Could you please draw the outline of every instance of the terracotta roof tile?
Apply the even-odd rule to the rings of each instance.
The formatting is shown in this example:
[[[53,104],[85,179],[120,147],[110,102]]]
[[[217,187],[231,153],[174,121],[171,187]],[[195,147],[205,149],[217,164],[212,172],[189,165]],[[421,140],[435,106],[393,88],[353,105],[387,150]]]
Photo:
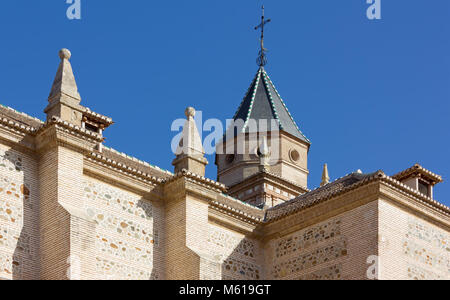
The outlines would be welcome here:
[[[148,163],[133,157],[127,155],[111,148],[104,146],[102,151],[100,154],[106,158],[121,164],[132,168],[155,177],[163,179],[173,176],[173,173],[168,171],[152,165]]]
[[[415,173],[417,173],[430,180],[436,183],[439,183],[443,181],[442,177],[424,168],[420,165],[419,164],[415,164],[414,166],[403,171],[391,177],[393,178],[400,181],[411,175]]]
[[[356,183],[361,182],[365,179],[369,178],[379,173],[378,171],[377,173],[369,174],[352,173],[335,181],[317,189],[304,194],[298,197],[279,205],[271,208],[267,210],[266,221],[269,221],[277,219],[315,204],[316,203],[321,200],[327,198],[352,186]]]
[[[2,116],[15,121],[29,127],[37,128],[41,126],[44,122],[36,118],[30,116],[26,114],[15,110],[11,108],[0,104],[0,116]]]

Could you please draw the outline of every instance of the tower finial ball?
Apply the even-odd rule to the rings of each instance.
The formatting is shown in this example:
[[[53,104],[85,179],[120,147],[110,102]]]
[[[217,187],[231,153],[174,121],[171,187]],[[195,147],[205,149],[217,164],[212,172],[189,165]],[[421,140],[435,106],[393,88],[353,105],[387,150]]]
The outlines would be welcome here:
[[[59,51],[59,56],[62,60],[65,59],[69,60],[71,57],[71,52],[67,49],[64,48]]]
[[[188,119],[189,119],[194,117],[196,113],[195,109],[192,107],[188,107],[187,109],[186,107],[185,114]]]

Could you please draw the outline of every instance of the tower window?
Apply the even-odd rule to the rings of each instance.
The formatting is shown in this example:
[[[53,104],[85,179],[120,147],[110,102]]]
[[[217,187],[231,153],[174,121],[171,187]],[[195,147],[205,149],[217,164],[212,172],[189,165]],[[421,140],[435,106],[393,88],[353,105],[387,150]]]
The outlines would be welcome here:
[[[93,132],[98,133],[99,129],[98,131],[98,127],[94,126],[90,124],[86,123],[85,125],[85,129],[86,129]]]
[[[420,180],[419,181],[419,189],[420,193],[425,194],[423,195],[428,195],[428,184]]]

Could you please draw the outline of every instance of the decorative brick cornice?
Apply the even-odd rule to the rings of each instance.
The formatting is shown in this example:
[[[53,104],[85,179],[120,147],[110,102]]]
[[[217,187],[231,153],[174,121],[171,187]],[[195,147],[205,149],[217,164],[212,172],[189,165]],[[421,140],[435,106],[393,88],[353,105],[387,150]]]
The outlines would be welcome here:
[[[36,134],[40,134],[39,133],[54,125],[68,133],[73,134],[77,136],[83,137],[91,141],[99,142],[103,142],[104,140],[103,136],[97,133],[90,131],[86,129],[72,124],[59,118],[54,116],[36,131]]]
[[[184,169],[173,176],[162,180],[162,183],[169,183],[174,181],[180,178],[186,178],[195,183],[196,183],[200,184],[204,186],[220,192],[226,192],[227,190],[224,184],[222,184],[213,180],[207,178],[203,176],[198,175],[188,171]]]
[[[264,218],[265,212],[258,208],[231,197],[224,194],[215,199],[210,202],[211,207],[226,214],[249,223],[256,224],[270,223],[284,218],[293,214],[349,192],[363,186],[376,182],[383,182],[403,192],[408,196],[421,203],[425,204],[429,207],[442,213],[450,216],[450,208],[422,194],[418,191],[414,190],[391,177],[387,176],[384,172],[379,171],[372,174],[363,176],[363,178],[347,186],[328,190],[321,188],[309,192],[301,196],[301,201],[296,198],[281,205],[268,210]],[[223,189],[223,193],[227,190],[224,185],[184,170],[183,171],[163,181],[163,183],[171,182],[177,179],[184,177],[190,180],[212,189],[216,190]],[[320,189],[324,191],[321,193],[313,194]],[[331,188],[333,183],[332,183],[323,188]],[[353,174],[339,179],[341,180]]]
[[[68,133],[69,133],[86,138],[90,141],[102,142],[104,139],[101,135],[72,124],[57,117],[54,117],[41,125],[40,127],[27,126],[21,123],[15,121],[6,117],[2,117],[4,118],[0,118],[0,124],[6,127],[22,133],[31,135],[35,136],[44,131],[48,128],[54,125]]]
[[[88,117],[108,126],[112,125],[114,123],[112,119],[103,115],[97,113],[90,110],[89,108],[85,107],[84,107],[82,112],[84,116]]]
[[[293,214],[343,194],[364,185],[372,182],[385,175],[381,170],[361,180],[342,188],[332,189],[332,183],[321,188],[319,188],[278,206],[276,206],[268,210],[266,216],[265,223],[268,223],[276,221],[282,218]],[[352,175],[349,175],[340,179],[336,180],[336,182],[342,180]],[[322,191],[320,194],[319,190]]]
[[[43,122],[39,119],[22,112],[20,112],[10,107],[0,104],[0,115],[3,115],[12,120],[16,122],[18,122],[30,127],[36,128],[43,124],[45,122]]]
[[[110,159],[96,152],[92,152],[87,155],[87,160],[95,162],[115,171],[128,175],[136,179],[139,179],[148,183],[157,184],[163,184],[164,180],[151,175],[135,168],[130,167],[125,164]]]
[[[311,207],[361,187],[377,181],[386,183],[392,187],[405,193],[408,197],[412,197],[414,200],[426,205],[434,210],[442,213],[450,217],[450,208],[427,196],[403,184],[397,180],[387,175],[382,171],[378,171],[355,183],[341,189],[332,190],[328,191],[324,190],[324,193],[320,193],[314,196],[313,192],[324,188],[320,188],[311,192],[311,196],[309,197],[308,193],[274,208],[268,210],[265,221],[265,223],[270,223]],[[324,187],[330,186],[334,183],[332,183]]]
[[[31,126],[27,126],[21,123],[15,121],[11,119],[4,117],[2,118],[0,118],[0,124],[6,127],[14,130],[24,134],[29,134],[33,135],[36,134],[37,130],[36,128]]]
[[[220,195],[217,199],[210,202],[211,207],[214,209],[248,223],[255,225],[261,224],[264,220],[264,212],[263,210],[226,195]]]
[[[103,145],[103,149],[101,154],[111,160],[127,165],[131,167],[139,170],[144,169],[150,169],[156,173],[157,173],[161,176],[155,176],[157,177],[166,178],[175,175],[169,171],[141,160],[109,147]]]
[[[442,213],[450,217],[450,207],[447,206],[437,201],[418,191],[413,189],[397,180],[389,176],[385,175],[379,179],[391,187],[404,193],[410,197],[413,197],[414,200],[424,204],[429,207]]]

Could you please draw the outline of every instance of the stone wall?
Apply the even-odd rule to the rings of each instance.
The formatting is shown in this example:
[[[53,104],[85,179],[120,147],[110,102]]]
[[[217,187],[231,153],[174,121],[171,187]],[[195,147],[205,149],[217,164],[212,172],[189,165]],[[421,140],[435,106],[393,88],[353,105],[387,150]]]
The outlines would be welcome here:
[[[163,279],[163,260],[161,236],[163,216],[163,210],[157,205],[153,205],[152,201],[133,193],[89,177],[85,177],[83,182],[85,213],[96,223],[95,239],[95,252],[86,255],[95,255],[96,270],[98,279]]]
[[[327,220],[307,227],[271,240],[267,243],[265,248],[266,277],[270,279],[306,280],[311,279],[319,280],[360,279],[367,279],[367,271],[369,267],[367,263],[369,257],[377,254],[377,201],[372,202],[336,216]]]
[[[381,201],[380,208],[380,279],[418,279],[423,280],[450,279],[450,236],[444,226],[423,217],[419,217],[409,209],[399,207],[388,201]]]
[[[38,224],[39,194],[37,178],[37,165],[35,160],[29,155],[22,153],[0,144],[0,278],[5,279],[39,279],[38,264],[39,258],[38,254],[39,244]]]
[[[261,258],[262,254],[260,247],[259,242],[253,239],[247,237],[234,231],[214,224],[209,224],[209,234],[207,244],[211,252],[211,256],[215,259],[216,268],[215,272],[219,275],[217,279],[230,280],[256,280],[263,279],[262,264]]]

